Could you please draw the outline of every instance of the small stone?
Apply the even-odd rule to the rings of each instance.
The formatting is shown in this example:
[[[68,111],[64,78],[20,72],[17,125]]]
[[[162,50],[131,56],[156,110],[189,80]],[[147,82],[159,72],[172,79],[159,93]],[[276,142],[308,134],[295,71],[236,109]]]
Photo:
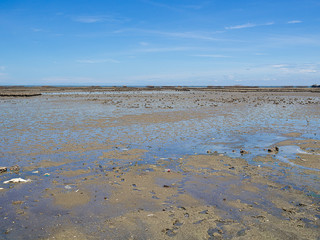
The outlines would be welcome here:
[[[269,149],[266,150],[270,153],[275,153],[275,154],[279,152],[279,148],[276,146],[273,147]]]
[[[240,152],[241,155],[248,154],[249,154],[249,152],[245,150],[241,149]]]
[[[0,173],[8,172],[7,171],[7,167],[0,167]]]
[[[18,165],[14,165],[10,167],[10,171],[17,172],[21,171],[20,170],[20,167]]]
[[[24,203],[24,201],[13,201],[12,204],[15,205],[20,205]]]

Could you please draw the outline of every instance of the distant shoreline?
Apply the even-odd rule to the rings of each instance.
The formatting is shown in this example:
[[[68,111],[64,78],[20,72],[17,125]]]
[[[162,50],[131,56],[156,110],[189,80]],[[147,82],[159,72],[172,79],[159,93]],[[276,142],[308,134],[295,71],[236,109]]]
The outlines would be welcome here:
[[[117,92],[150,91],[206,91],[229,92],[309,92],[320,93],[320,87],[300,86],[234,86],[205,86],[207,87],[199,86],[145,86],[141,87],[125,86],[112,86],[114,87],[106,86],[107,87],[99,86],[0,86],[0,97],[28,97],[39,96],[43,93],[49,93],[82,92],[86,92],[90,93],[99,92]]]

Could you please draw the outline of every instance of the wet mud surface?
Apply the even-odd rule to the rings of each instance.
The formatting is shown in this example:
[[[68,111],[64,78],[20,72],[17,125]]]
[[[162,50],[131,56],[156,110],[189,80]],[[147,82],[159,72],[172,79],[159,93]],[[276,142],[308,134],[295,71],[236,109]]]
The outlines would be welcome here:
[[[0,239],[320,239],[320,213],[320,94],[313,92],[258,92],[168,91],[49,92],[43,91],[41,95],[26,98],[0,97],[0,145],[0,189]]]

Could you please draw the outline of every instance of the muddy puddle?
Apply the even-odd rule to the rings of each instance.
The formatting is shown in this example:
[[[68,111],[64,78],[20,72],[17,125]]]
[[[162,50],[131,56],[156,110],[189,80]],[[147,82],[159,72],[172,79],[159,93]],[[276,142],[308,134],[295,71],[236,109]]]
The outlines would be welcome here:
[[[187,92],[159,91],[85,93],[84,92],[52,93],[30,98],[0,98],[0,146],[0,167],[7,167],[0,174],[0,239],[320,239],[320,124],[320,96],[315,93],[279,93],[257,92],[249,93],[192,91]],[[15,179],[16,183],[3,183]]]

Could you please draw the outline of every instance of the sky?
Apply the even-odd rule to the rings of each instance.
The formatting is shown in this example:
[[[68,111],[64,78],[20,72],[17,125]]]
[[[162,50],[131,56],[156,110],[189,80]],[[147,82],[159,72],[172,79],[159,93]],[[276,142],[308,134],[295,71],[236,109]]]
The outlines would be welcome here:
[[[320,0],[166,0],[17,0],[0,0],[0,85],[98,85],[102,86],[125,85],[131,86],[152,85],[214,86],[219,85],[254,85],[267,86],[320,84]]]

